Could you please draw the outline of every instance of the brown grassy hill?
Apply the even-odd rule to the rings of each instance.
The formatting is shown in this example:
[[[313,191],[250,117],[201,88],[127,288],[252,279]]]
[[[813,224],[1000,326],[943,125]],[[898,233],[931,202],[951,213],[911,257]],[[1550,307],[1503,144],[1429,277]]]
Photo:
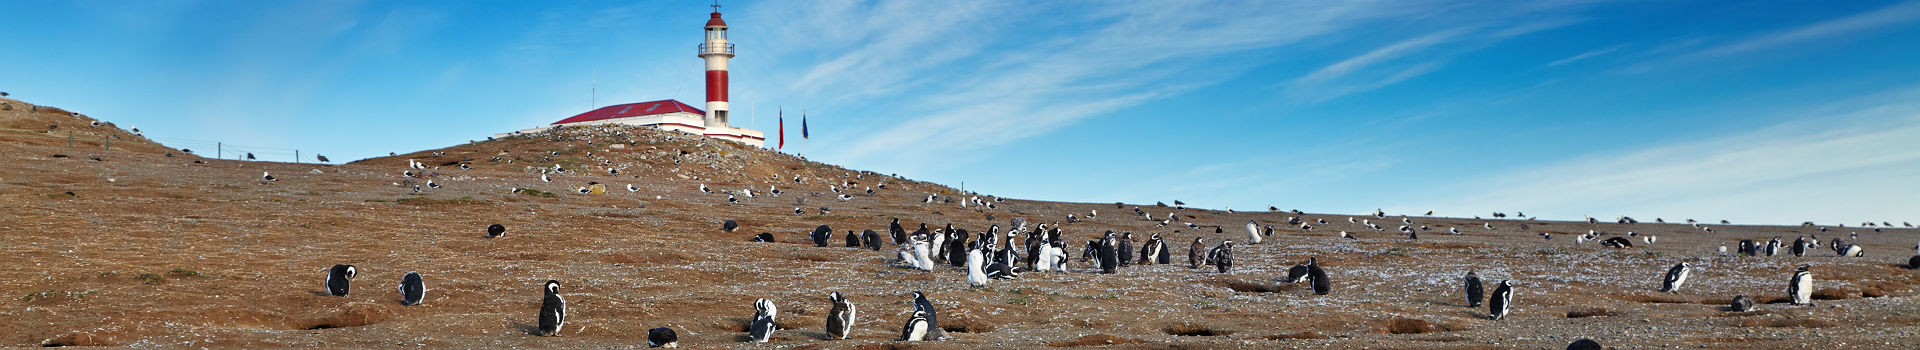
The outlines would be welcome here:
[[[95,119],[84,114],[69,111],[56,107],[36,105],[10,98],[0,97],[0,143],[42,146],[68,146],[70,141],[73,148],[84,150],[105,150],[109,147],[116,151],[156,154],[171,152],[180,153],[116,125],[111,122]]]
[[[673,327],[692,348],[1015,348],[1092,346],[1126,348],[1557,348],[1584,336],[1617,347],[1772,348],[1809,345],[1894,349],[1920,343],[1920,309],[1913,292],[1920,275],[1902,267],[1920,233],[1916,230],[1719,225],[1710,233],[1682,224],[1626,224],[1421,217],[1405,218],[1431,228],[1414,241],[1394,232],[1402,217],[1141,208],[1158,218],[1173,212],[1186,222],[1227,228],[1159,227],[1130,213],[1132,205],[1004,200],[991,209],[923,199],[948,187],[855,171],[700,137],[640,128],[594,127],[569,129],[334,165],[172,158],[114,147],[99,161],[51,156],[71,152],[62,144],[0,142],[0,255],[0,337],[0,346],[83,345],[238,348],[296,347],[593,348],[638,346],[649,327]],[[1074,273],[1030,273],[981,288],[968,287],[960,270],[942,267],[928,273],[894,266],[892,244],[878,252],[840,246],[846,231],[885,230],[888,221],[981,231],[1015,217],[1061,225],[1070,242],[1083,242],[1109,230],[1166,236],[1175,264],[1126,267],[1111,275],[1090,273],[1075,249]],[[1822,249],[1804,257],[1723,257],[1713,247],[1743,239],[1816,235],[1825,240],[1840,237],[1857,230],[1868,257],[1843,258]],[[1467,308],[1460,296],[1459,276],[1472,269],[1489,282],[1516,280],[1518,309],[1502,321],[1486,320],[1484,308]],[[930,295],[952,340],[920,344],[894,342],[915,289]],[[547,279],[559,280],[570,307],[570,323],[559,338],[528,336]],[[1193,238],[1240,240],[1231,274],[1187,268],[1184,257]],[[821,340],[829,291],[845,292],[861,311],[853,340]],[[742,343],[744,325],[758,297],[779,304],[782,329],[768,346]],[[1335,281],[1331,295],[1313,296],[1307,286],[1273,281],[1307,257],[1317,257]],[[1816,306],[1778,304],[1794,265],[1811,264],[1819,280]],[[1658,243],[1621,250],[1573,242],[1570,234],[1589,230],[1659,235]],[[361,271],[348,297],[322,296],[322,268],[351,263]],[[394,287],[408,270],[424,274],[429,290],[423,305],[400,306]],[[1680,294],[1655,293],[1664,269],[1683,260],[1699,269]],[[1277,226],[1275,235],[1253,246],[1239,227],[1250,220]],[[1762,301],[1756,313],[1729,313],[1718,306],[1741,293]],[[804,234],[823,223],[837,231],[831,247],[813,247]],[[1289,217],[1330,222],[1308,231],[1284,224]],[[437,167],[403,178],[407,158]],[[862,190],[843,202],[829,189],[850,183]],[[611,185],[605,195],[572,192],[590,182]],[[502,238],[484,238],[483,228],[496,222],[509,228]],[[1383,223],[1386,233],[1347,223],[1349,217]],[[776,243],[747,242],[761,231],[776,235]],[[743,224],[736,233],[719,230],[727,218]],[[569,171],[538,180],[554,163]],[[1095,209],[1099,216],[1067,224],[1068,213],[1084,217]],[[411,191],[429,179],[443,188]],[[280,181],[260,182],[260,172],[272,172]]]

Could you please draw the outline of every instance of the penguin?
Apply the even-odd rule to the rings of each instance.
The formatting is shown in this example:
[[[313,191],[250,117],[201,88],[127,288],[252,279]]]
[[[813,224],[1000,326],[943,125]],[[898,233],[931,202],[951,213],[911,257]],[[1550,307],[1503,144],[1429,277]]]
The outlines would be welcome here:
[[[1920,254],[1910,258],[1908,262],[1907,268],[1911,270],[1914,269],[1920,269]]]
[[[1327,295],[1330,291],[1330,279],[1321,267],[1317,263],[1314,259],[1310,257],[1308,268],[1308,273],[1311,287],[1315,295]]]
[[[1740,240],[1738,247],[1738,254],[1748,256],[1753,256],[1758,255],[1758,248],[1756,242],[1750,239],[1745,240]]]
[[[1808,246],[1807,240],[1805,236],[1802,236],[1797,238],[1789,249],[1789,252],[1796,257],[1804,257]]]
[[[1464,278],[1464,283],[1465,293],[1469,307],[1479,307],[1485,298],[1483,284],[1480,278],[1471,269]]]
[[[811,239],[817,247],[826,247],[830,241],[832,230],[828,225],[820,225],[809,234]]]
[[[931,271],[933,267],[933,262],[929,253],[929,243],[924,239],[925,235],[915,235],[914,238],[909,238],[915,267],[923,271]]]
[[[860,240],[861,247],[863,247],[873,251],[878,251],[881,247],[882,244],[876,231],[870,229],[866,229],[861,233]]]
[[[558,293],[559,283],[555,279],[544,282],[544,297],[539,315],[539,336],[558,336],[565,323],[566,315],[566,304],[564,300]]]
[[[900,341],[925,341],[932,328],[927,312],[923,311],[915,311],[904,326],[902,330]]]
[[[1155,233],[1149,237],[1149,239],[1142,244],[1139,261],[1139,265],[1150,265],[1157,262],[1164,251],[1164,243],[1159,233]]]
[[[649,347],[658,348],[677,348],[677,335],[675,331],[667,327],[659,327],[648,330],[648,338],[647,343]]]
[[[325,287],[329,294],[333,296],[347,296],[350,289],[350,281],[356,274],[356,269],[353,265],[337,264],[328,269],[328,275],[325,281]]]
[[[416,272],[411,271],[404,275],[398,289],[402,297],[401,305],[408,306],[417,305],[424,301],[425,287],[421,275]]]
[[[899,223],[899,218],[893,218],[890,223],[888,228],[890,236],[894,244],[897,245],[904,244],[908,237],[906,232]]]
[[[753,242],[775,242],[775,237],[770,233],[764,232],[755,236],[750,240]]]
[[[930,330],[938,328],[937,321],[937,312],[934,306],[925,296],[921,291],[915,291],[911,293],[914,298],[913,305],[915,312],[925,312],[924,316],[927,326]]]
[[[489,225],[486,229],[487,236],[485,237],[492,238],[496,238],[502,236],[506,230],[504,226],[498,223]]]
[[[1159,234],[1155,234],[1154,237],[1156,238],[1155,247],[1156,252],[1151,258],[1155,260],[1157,264],[1171,264],[1170,251],[1167,246],[1166,240],[1162,239],[1158,239]]]
[[[777,330],[777,326],[775,321],[777,314],[777,308],[769,299],[762,298],[755,301],[756,312],[750,325],[749,332],[750,341],[763,343],[769,341],[773,332]]]
[[[1100,270],[1103,274],[1113,274],[1119,265],[1118,246],[1118,240],[1114,232],[1108,231],[1099,242],[1097,257]]]
[[[991,279],[1013,279],[1018,277],[1018,273],[1014,271],[1012,266],[1005,262],[994,262],[984,268],[986,276]],[[1004,252],[1008,250],[1001,250]]]
[[[1569,350],[1603,350],[1606,348],[1594,339],[1582,338],[1570,343],[1566,349]]]
[[[828,296],[833,305],[827,316],[826,330],[830,339],[849,339],[851,330],[855,324],[856,308],[841,292],[833,292]]]
[[[1510,280],[1503,280],[1496,289],[1488,303],[1490,310],[1490,315],[1493,320],[1498,320],[1502,318],[1510,312],[1513,293]]]
[[[1601,242],[1603,246],[1618,248],[1631,248],[1632,244],[1631,241],[1625,238],[1616,236],[1617,237],[1611,237]]]
[[[1132,264],[1134,255],[1131,232],[1124,232],[1118,240],[1118,245],[1116,251],[1118,255],[1117,259],[1119,267],[1126,267]]]
[[[1203,258],[1205,253],[1202,249],[1204,248],[1204,237],[1196,237],[1189,246],[1189,258],[1190,268],[1200,268],[1205,260]]]
[[[1718,255],[1723,256],[1728,256],[1726,244],[1725,243],[1721,243],[1718,247],[1717,251]]]
[[[988,278],[982,269],[985,258],[976,241],[975,247],[967,251],[966,258],[967,271],[966,280],[970,286],[977,287],[982,287],[987,284]]]
[[[1811,305],[1811,298],[1813,290],[1813,277],[1809,270],[1811,265],[1801,265],[1795,271],[1790,280],[1788,291],[1792,305]]]
[[[950,232],[952,232],[950,223],[947,230],[936,229],[928,236],[931,257],[938,263],[951,264],[957,260],[963,259],[964,255],[952,255],[950,248],[947,244]]]
[[[1753,311],[1753,300],[1749,297],[1745,295],[1738,295],[1733,298],[1727,310],[1735,312],[1746,312]]]
[[[1068,272],[1068,257],[1065,251],[1065,243],[1057,238],[1050,241],[1048,250],[1051,254],[1052,268],[1053,271]],[[1163,249],[1161,257],[1164,262],[1167,254]]]
[[[1055,271],[1054,267],[1059,263],[1054,260],[1060,256],[1057,251],[1058,247],[1050,242],[1036,244],[1038,250],[1031,256],[1033,261],[1030,265],[1030,269],[1034,271]]]
[[[1209,264],[1215,266],[1219,273],[1228,273],[1232,265],[1232,254],[1231,249],[1233,245],[1233,240],[1226,240],[1207,253],[1207,260]]]
[[[1682,262],[1670,268],[1664,277],[1661,292],[1665,292],[1677,294],[1677,290],[1684,284],[1690,273],[1690,264],[1686,262]]]
[[[739,224],[734,220],[724,220],[722,227],[723,232],[733,232],[739,228]]]
[[[1288,283],[1298,283],[1308,281],[1310,268],[1307,265],[1315,263],[1314,258],[1310,256],[1308,263],[1295,265],[1289,269],[1288,274],[1285,281]]]
[[[1258,224],[1254,221],[1250,220],[1245,226],[1247,230],[1249,244],[1259,244],[1262,238],[1259,229]]]

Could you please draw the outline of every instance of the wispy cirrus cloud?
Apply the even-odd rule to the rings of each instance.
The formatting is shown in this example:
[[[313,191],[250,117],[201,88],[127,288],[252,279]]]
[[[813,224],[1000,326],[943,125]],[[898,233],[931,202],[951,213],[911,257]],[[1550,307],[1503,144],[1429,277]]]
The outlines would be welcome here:
[[[1605,48],[1587,51],[1579,54],[1558,60],[1548,63],[1545,67],[1554,67],[1603,55],[1617,51],[1628,45],[1622,44]]]
[[[1799,112],[1801,118],[1755,130],[1633,150],[1595,154],[1445,187],[1423,197],[1445,199],[1399,207],[1404,212],[1438,209],[1455,213],[1521,210],[1542,217],[1570,220],[1591,214],[1596,217],[1674,215],[1687,215],[1749,223],[1793,224],[1807,219],[1830,223],[1863,220],[1909,220],[1920,208],[1920,203],[1888,193],[1920,193],[1920,137],[1920,102],[1920,87],[1909,87],[1828,107]]]
[[[1901,24],[1920,21],[1920,1],[1909,1],[1857,14],[1798,26],[1709,46],[1660,60],[1639,63],[1625,68],[1626,72],[1644,72],[1663,67],[1715,60],[1720,58],[1816,42],[1820,40],[1841,37]]]

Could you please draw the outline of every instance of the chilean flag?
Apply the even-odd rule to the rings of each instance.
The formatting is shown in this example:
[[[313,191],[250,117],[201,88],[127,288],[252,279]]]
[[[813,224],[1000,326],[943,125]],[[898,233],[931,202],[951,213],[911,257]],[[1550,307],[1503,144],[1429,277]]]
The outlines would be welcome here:
[[[779,118],[779,130],[780,140],[776,149],[780,149],[784,147],[784,124],[783,111],[778,112]]]

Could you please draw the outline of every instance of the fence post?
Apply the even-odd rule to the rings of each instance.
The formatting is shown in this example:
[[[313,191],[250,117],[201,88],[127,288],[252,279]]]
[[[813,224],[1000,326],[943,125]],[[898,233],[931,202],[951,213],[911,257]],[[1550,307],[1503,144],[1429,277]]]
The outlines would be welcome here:
[[[216,142],[216,159],[223,159],[223,144],[220,142]]]
[[[68,147],[71,148],[73,147],[73,136],[72,132],[69,132],[68,143]]]
[[[106,150],[110,151],[111,149],[111,137],[109,136],[107,137],[103,137],[103,142]]]
[[[300,161],[299,149],[298,151],[296,148],[295,153],[295,163],[299,163]]]

